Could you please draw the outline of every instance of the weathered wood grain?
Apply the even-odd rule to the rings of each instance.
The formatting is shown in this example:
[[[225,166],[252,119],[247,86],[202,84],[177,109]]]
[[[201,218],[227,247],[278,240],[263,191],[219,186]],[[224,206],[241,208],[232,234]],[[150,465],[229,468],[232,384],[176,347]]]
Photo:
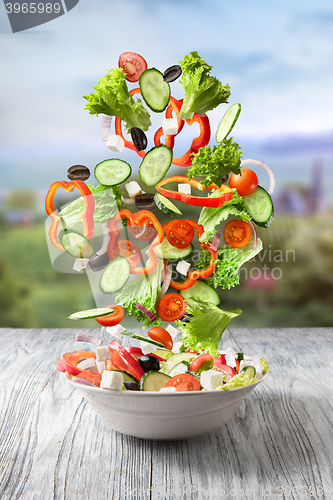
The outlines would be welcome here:
[[[333,410],[332,369],[331,353],[333,329],[248,330],[232,329],[224,335],[223,346],[230,345],[249,354],[261,354],[270,361],[272,375],[245,400],[233,420],[219,430],[191,440],[176,442],[149,442],[122,435],[108,429],[97,418],[86,401],[66,383],[62,375],[53,369],[62,352],[79,348],[74,339],[76,330],[23,330],[1,329],[0,334],[1,368],[0,373],[0,500],[98,499],[105,500],[150,499],[257,499],[262,498],[311,499],[316,498],[330,500],[333,496],[332,464],[333,460],[332,435]],[[96,334],[96,329],[85,333]]]

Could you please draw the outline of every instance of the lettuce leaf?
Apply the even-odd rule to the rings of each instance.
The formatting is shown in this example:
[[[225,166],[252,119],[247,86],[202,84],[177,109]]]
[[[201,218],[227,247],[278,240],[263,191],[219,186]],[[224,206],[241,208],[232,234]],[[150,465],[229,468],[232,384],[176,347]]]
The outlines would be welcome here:
[[[261,357],[260,360],[261,365],[262,369],[262,373],[263,375],[267,373],[267,372],[271,372],[270,368],[269,367],[268,362],[266,359],[265,361],[263,357]]]
[[[233,389],[237,387],[243,387],[249,385],[258,381],[258,379],[254,377],[250,377],[246,370],[245,372],[241,372],[236,375],[226,384],[222,386],[223,391],[224,390],[228,390]]]
[[[204,207],[201,211],[198,223],[203,225],[205,231],[199,241],[206,242],[215,235],[217,225],[219,225],[222,220],[226,220],[231,214],[242,220],[250,223],[251,218],[246,211],[244,202],[242,197],[237,193],[236,189],[233,189],[233,196],[232,200],[225,202],[220,208],[214,208]],[[218,190],[213,190],[211,196],[215,196],[218,194]]]
[[[227,245],[218,248],[218,260],[214,261],[215,265],[214,271],[207,281],[207,284],[212,285],[215,289],[219,286],[223,289],[229,289],[239,284],[239,277],[238,272],[242,265],[251,259],[261,251],[263,247],[261,239],[258,237],[256,250],[254,250],[254,237],[252,237],[249,243],[244,248],[233,248]],[[200,259],[195,263],[199,269],[204,269],[208,267],[210,259],[210,255],[208,251],[202,249]]]
[[[97,84],[94,88],[95,92],[83,97],[89,102],[85,107],[92,115],[98,115],[102,113],[108,115],[120,117],[126,124],[126,128],[129,133],[134,126],[146,131],[151,124],[149,112],[144,108],[140,99],[135,101],[129,92],[126,81],[126,75],[120,67],[114,69],[110,69],[104,77],[100,78]]]
[[[179,61],[182,71],[182,79],[180,80],[185,92],[185,96],[179,117],[184,120],[192,118],[195,112],[203,116],[208,111],[213,109],[221,103],[226,103],[230,95],[230,88],[228,84],[222,86],[221,82],[216,78],[209,75],[212,68],[200,57],[195,50],[184,56],[183,61]]]
[[[161,289],[161,272],[164,267],[164,263],[162,259],[158,259],[157,266],[151,273],[142,275],[136,280],[125,285],[115,298],[115,303],[122,303],[123,307],[127,310],[129,316],[135,315],[138,322],[143,322],[143,328],[146,328],[152,325],[159,326],[162,322],[158,319],[152,323],[145,314],[135,307],[137,302],[138,302],[153,313],[157,315],[156,305],[160,295]]]
[[[189,349],[193,349],[198,352],[207,351],[214,357],[217,353],[217,349],[223,333],[230,323],[231,319],[241,314],[242,310],[238,309],[230,312],[220,309],[209,302],[204,302],[198,299],[187,299],[187,312],[193,315],[188,323],[184,323],[180,321],[176,322],[182,331],[181,336],[179,340]]]

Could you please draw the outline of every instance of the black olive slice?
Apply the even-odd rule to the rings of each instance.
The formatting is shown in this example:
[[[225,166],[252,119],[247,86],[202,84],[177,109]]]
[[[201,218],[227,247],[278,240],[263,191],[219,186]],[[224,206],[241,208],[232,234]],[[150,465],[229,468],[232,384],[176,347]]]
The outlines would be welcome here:
[[[80,180],[84,181],[88,179],[90,176],[90,171],[86,166],[82,165],[72,165],[67,171],[67,177],[71,180]]]
[[[148,143],[146,135],[140,128],[136,127],[132,127],[131,132],[131,137],[135,147],[138,151],[145,150],[147,146]]]
[[[173,65],[165,70],[163,74],[163,80],[168,83],[172,82],[179,78],[181,76],[182,72],[182,70],[180,66],[178,65]]]

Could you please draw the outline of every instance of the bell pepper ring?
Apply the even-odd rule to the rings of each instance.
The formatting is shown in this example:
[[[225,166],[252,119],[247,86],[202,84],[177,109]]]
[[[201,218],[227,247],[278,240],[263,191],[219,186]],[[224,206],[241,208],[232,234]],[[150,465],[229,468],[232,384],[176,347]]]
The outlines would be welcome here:
[[[185,290],[191,287],[195,283],[197,279],[209,277],[213,272],[215,268],[214,261],[218,259],[218,250],[215,251],[210,248],[212,242],[205,243],[200,241],[200,236],[204,233],[204,229],[202,225],[192,220],[182,219],[186,222],[191,225],[195,229],[202,249],[207,250],[210,254],[210,261],[208,267],[205,269],[200,271],[198,270],[191,271],[186,281],[184,282],[177,282],[171,279],[170,286],[178,290]],[[167,230],[169,226],[174,222],[170,221],[163,226],[163,230]]]
[[[198,181],[194,179],[190,179],[185,176],[173,176],[161,180],[155,187],[157,191],[165,197],[174,199],[195,206],[201,206],[218,208],[222,206],[226,201],[230,201],[233,196],[233,190],[224,184],[220,187],[213,183],[207,188]],[[215,197],[201,197],[190,195],[176,191],[168,190],[161,187],[165,184],[171,182],[186,183],[196,188],[201,191],[216,189],[221,192]]]
[[[134,151],[142,158],[145,156],[146,152],[142,150],[138,151],[135,146],[133,142],[128,140],[123,136],[121,122],[122,124],[122,120],[118,117],[116,117],[115,120],[115,131],[116,135],[119,135],[124,141],[124,145],[125,147]],[[136,88],[129,91],[132,96],[138,93],[141,93],[140,88]]]
[[[166,118],[168,119],[172,118],[172,111],[175,111],[178,123],[178,132],[174,135],[167,135],[165,139],[165,145],[173,149],[174,145],[174,137],[179,134],[183,127],[185,122],[179,118],[180,111],[182,103],[170,95],[170,103],[166,110]],[[154,142],[156,146],[161,144],[160,138],[164,135],[162,126],[156,132],[154,136]]]
[[[76,180],[72,181],[57,181],[52,184],[46,196],[45,205],[46,213],[53,219],[49,231],[49,237],[52,245],[61,250],[65,250],[58,239],[58,229],[61,218],[54,209],[54,197],[58,188],[61,187],[67,192],[72,192],[76,187],[82,196],[84,204],[83,210],[81,214],[84,230],[84,234],[89,240],[92,238],[94,230],[94,215],[95,201],[90,189],[82,180]]]
[[[130,266],[130,270],[131,274],[148,274],[156,268],[157,262],[157,258],[153,249],[153,248],[161,243],[164,238],[164,232],[162,226],[154,215],[149,210],[142,210],[134,214],[127,209],[122,209],[115,214],[109,221],[107,226],[110,237],[107,250],[110,258],[113,258],[117,251],[118,243],[120,232],[118,225],[122,219],[127,219],[128,227],[142,227],[148,224],[152,225],[156,231],[156,235],[150,243],[149,248],[146,252],[149,258],[149,262],[148,266],[142,267]]]

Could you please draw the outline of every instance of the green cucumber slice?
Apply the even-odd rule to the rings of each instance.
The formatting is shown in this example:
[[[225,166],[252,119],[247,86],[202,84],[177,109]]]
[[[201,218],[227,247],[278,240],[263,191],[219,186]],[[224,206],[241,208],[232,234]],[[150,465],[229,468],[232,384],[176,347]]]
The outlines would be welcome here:
[[[141,377],[140,386],[140,390],[145,391],[150,391],[157,392],[161,389],[165,387],[166,383],[171,379],[171,377],[163,373],[155,371],[150,371],[146,373]]]
[[[180,362],[173,367],[168,374],[171,378],[174,376],[185,373],[189,373],[189,363],[187,362]]]
[[[229,107],[223,117],[217,129],[216,136],[216,140],[219,144],[226,138],[233,128],[238,118],[241,111],[241,104],[237,103]]]
[[[246,210],[252,219],[254,223],[260,227],[268,228],[272,222],[274,217],[274,209],[272,200],[270,196],[266,190],[259,185],[257,188],[251,195],[245,196],[243,198],[245,205]]]
[[[127,372],[119,370],[111,370],[121,373],[123,376],[124,382],[133,382],[138,383],[138,380]]]
[[[142,72],[139,79],[140,91],[143,98],[146,103],[151,110],[155,112],[163,112],[169,104],[170,98],[170,87],[168,83],[163,80],[163,74],[155,68],[150,68]]]
[[[105,316],[112,313],[114,310],[110,308],[94,308],[96,309],[91,309],[77,312],[70,315],[67,319],[75,320],[90,319],[98,317]]]
[[[68,229],[60,231],[58,239],[63,246],[65,251],[70,255],[76,258],[88,258],[92,256],[95,252],[93,247],[89,239],[85,237],[82,233],[72,229]]]
[[[132,172],[131,167],[128,163],[120,159],[112,158],[103,161],[96,165],[94,172],[95,177],[98,182],[103,185],[108,186],[112,186],[120,184],[129,178]]]
[[[157,207],[158,208],[163,212],[168,215],[172,217],[176,217],[176,219],[179,215],[182,216],[182,212],[167,198],[159,193],[158,193],[154,196],[154,200]]]
[[[162,241],[162,243],[154,247],[154,252],[157,257],[161,259],[172,260],[180,260],[188,257],[192,254],[193,250],[193,245],[191,244],[183,249],[179,249],[170,244],[168,240],[165,237]]]
[[[197,280],[190,288],[180,291],[180,293],[185,299],[195,299],[193,300],[199,299],[203,301],[212,303],[217,307],[220,303],[220,298],[217,292],[207,284],[203,281]]]
[[[142,336],[138,334],[133,333],[129,331],[125,330],[120,334],[128,336],[137,340],[143,341],[154,345],[160,348],[165,348],[165,345],[163,344],[146,337]],[[171,351],[167,351],[165,352],[169,352]]]
[[[173,367],[180,363],[184,361],[191,363],[198,355],[188,352],[182,352],[180,353],[176,353],[169,357],[164,364],[161,370],[166,374],[169,374]]]
[[[154,186],[163,179],[166,173],[170,167],[172,162],[173,154],[172,149],[162,144],[152,148],[144,157],[140,165],[139,170],[139,174],[141,179],[145,184],[147,186]]]
[[[129,278],[130,274],[130,266],[126,258],[119,256],[114,259],[107,265],[102,274],[100,280],[100,288],[103,293],[108,293],[110,294],[119,291],[125,284]]]
[[[241,371],[241,373],[246,373],[247,376],[249,376],[249,378],[255,378],[256,376],[256,369],[252,366],[245,366]]]

